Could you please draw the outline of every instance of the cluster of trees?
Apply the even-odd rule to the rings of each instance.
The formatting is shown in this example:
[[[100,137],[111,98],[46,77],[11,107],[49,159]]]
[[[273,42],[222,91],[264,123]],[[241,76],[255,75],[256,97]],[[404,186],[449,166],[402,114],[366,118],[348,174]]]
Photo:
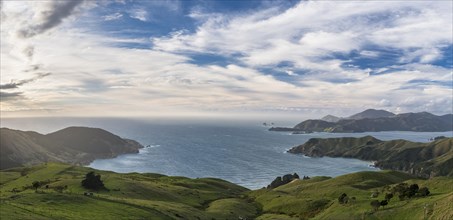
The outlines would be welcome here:
[[[105,189],[105,187],[100,175],[99,174],[97,175],[92,171],[88,173],[87,173],[84,180],[83,179],[81,183],[84,188],[92,190],[96,190]]]
[[[429,189],[426,187],[418,188],[420,187],[416,184],[412,184],[410,185],[406,183],[400,183],[392,188],[390,193],[386,193],[384,199],[385,200],[378,200],[376,199],[371,201],[370,204],[375,211],[377,211],[381,206],[384,207],[389,204],[390,200],[394,197],[395,194],[398,194],[399,200],[403,200],[407,198],[411,198],[415,196],[419,196],[424,197],[429,195],[430,193]],[[351,199],[355,199],[355,197],[349,198],[346,193],[342,193],[338,198],[338,202],[341,204],[347,204]],[[379,196],[379,192],[373,192],[373,193],[370,198],[376,198]]]
[[[46,189],[48,189],[51,187],[48,184],[50,183],[50,180],[46,180],[48,181],[36,181],[32,182],[31,188],[35,189],[35,192],[38,192],[38,188],[43,187]],[[62,186],[54,186],[50,188],[54,189],[56,191],[61,193],[62,192],[68,188],[68,186],[66,185]]]
[[[272,189],[288,183],[295,179],[299,179],[299,175],[296,173],[292,174],[287,174],[282,177],[278,177],[273,181],[272,181],[270,185],[267,186],[268,189]]]
[[[392,188],[390,193],[386,193],[385,198],[385,199],[380,201],[378,200],[374,200],[370,202],[370,204],[373,208],[375,211],[379,209],[380,206],[385,207],[390,201],[394,196],[394,194],[398,194],[398,197],[400,200],[409,199],[415,196],[419,196],[424,197],[429,195],[430,193],[429,189],[426,187],[419,188],[418,184],[412,184],[410,185],[406,183],[400,183]]]
[[[401,183],[393,187],[391,191],[396,194],[397,193],[400,200],[408,199],[413,197],[415,196],[419,196],[424,197],[429,195],[430,193],[429,189],[426,187],[419,188],[418,184],[412,184],[410,185],[406,183]]]

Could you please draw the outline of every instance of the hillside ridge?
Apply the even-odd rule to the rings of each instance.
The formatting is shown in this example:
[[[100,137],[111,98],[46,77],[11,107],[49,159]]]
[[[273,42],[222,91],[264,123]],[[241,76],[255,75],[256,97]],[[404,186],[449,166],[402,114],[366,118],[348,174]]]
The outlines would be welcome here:
[[[296,124],[293,128],[277,127],[273,127],[268,130],[271,131],[277,131],[292,132],[295,134],[299,134],[315,132],[348,133],[367,132],[392,131],[404,131],[427,132],[436,132],[453,131],[453,114],[448,114],[439,116],[427,112],[411,113],[403,113],[395,115],[389,111],[369,109],[365,111],[351,116],[347,118],[339,118],[335,116],[327,116],[323,119],[309,119]]]
[[[453,138],[443,138],[427,143],[412,142],[405,140],[397,140],[383,141],[370,136],[366,136],[359,138],[350,137],[336,138],[312,138],[303,144],[292,148],[287,152],[297,154],[302,154],[312,157],[320,157],[324,156],[335,157],[355,158],[363,160],[375,161],[375,166],[381,168],[406,172],[414,175],[427,178],[437,176],[453,176]]]
[[[122,154],[131,153],[138,153],[138,150],[144,146],[134,140],[124,139],[101,128],[77,127],[68,127],[49,134],[42,134],[32,131],[27,131],[15,130],[7,128],[0,128],[0,144],[1,156],[0,169],[15,167],[25,165],[31,165],[46,162],[64,162],[74,164],[87,164],[98,158],[111,158]]]

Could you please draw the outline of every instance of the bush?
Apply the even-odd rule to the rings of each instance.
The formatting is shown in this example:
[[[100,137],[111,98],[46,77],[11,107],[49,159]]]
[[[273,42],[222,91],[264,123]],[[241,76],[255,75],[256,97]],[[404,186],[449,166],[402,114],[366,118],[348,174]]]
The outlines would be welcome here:
[[[101,177],[99,174],[97,175],[92,171],[88,173],[87,173],[84,180],[81,181],[82,186],[87,189],[96,190],[105,189],[105,187],[101,179]]]
[[[378,201],[380,200],[372,200],[370,203],[371,206],[373,207],[374,211],[378,210],[381,205],[382,204]]]
[[[383,200],[380,202],[380,206],[385,207],[387,204],[388,206],[388,201],[387,200]]]
[[[385,196],[385,200],[390,201],[393,197],[393,193],[387,193]]]
[[[41,182],[37,181],[35,181],[32,183],[32,186],[35,190],[36,192],[37,190],[41,185]]]
[[[429,189],[427,187],[423,187],[421,188],[420,188],[418,192],[420,196],[424,197],[429,195],[430,193]]]
[[[341,204],[347,204],[349,200],[349,199],[346,193],[344,193],[338,198],[338,202]]]

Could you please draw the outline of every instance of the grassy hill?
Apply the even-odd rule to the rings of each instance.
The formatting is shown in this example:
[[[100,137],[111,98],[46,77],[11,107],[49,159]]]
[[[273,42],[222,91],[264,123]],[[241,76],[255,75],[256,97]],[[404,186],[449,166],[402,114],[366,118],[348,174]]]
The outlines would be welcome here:
[[[97,158],[109,158],[126,153],[137,153],[138,149],[143,147],[139,143],[132,140],[122,138],[107,131],[98,128],[76,127],[70,127],[45,135],[36,132],[15,130],[4,128],[0,128],[0,151],[2,152],[0,156],[0,169],[10,168],[24,165],[28,165],[51,161],[56,162],[62,162],[80,164],[86,164]]]
[[[95,172],[100,175],[107,189],[95,192],[93,196],[85,196],[83,192],[90,192],[81,186],[81,182],[87,172],[94,169],[63,164],[49,163],[32,167],[5,170],[0,172],[0,191],[1,204],[0,209],[1,219],[213,219],[236,219],[240,216],[247,217],[255,216],[259,208],[254,202],[247,200],[243,193],[248,191],[247,189],[219,179],[204,178],[198,179],[191,179],[183,177],[172,177],[156,174],[139,174],[135,173],[123,174],[96,170]],[[35,191],[31,186],[34,181],[42,181],[46,183]]]
[[[271,190],[267,189],[263,189],[250,192],[247,194],[262,206],[262,215],[258,219],[377,219],[424,219],[425,206],[429,209],[426,215],[427,219],[453,219],[453,210],[451,204],[453,197],[453,178],[443,177],[439,177],[429,180],[415,179],[407,174],[393,171],[385,171],[381,172],[362,172],[350,174],[334,178],[322,177],[317,177],[307,180],[296,180],[290,183]],[[393,186],[402,182],[406,182],[411,184],[416,183],[421,187],[425,186],[430,189],[431,195],[427,197],[419,197],[408,199],[401,201],[397,198],[392,198],[387,206],[376,211],[370,206],[370,202],[375,199],[384,200],[385,193]],[[350,199],[349,204],[340,204],[337,200],[342,193],[346,193],[349,198],[355,197],[355,200]],[[377,198],[369,197],[375,192],[380,192]]]
[[[305,219],[309,218],[318,219],[424,219],[425,212],[428,219],[453,219],[453,211],[451,204],[453,197],[453,177],[438,177],[428,180],[414,178],[407,174],[394,171],[370,172],[362,172],[345,175],[334,178],[324,177],[316,177],[306,180],[296,180],[274,189],[263,189],[252,191],[231,183],[218,179],[207,178],[193,179],[181,177],[172,177],[156,174],[140,174],[136,173],[122,174],[63,164],[50,163],[29,167],[17,168],[0,171],[0,219],[7,219]],[[385,192],[400,182],[417,183],[420,187],[427,186],[432,193],[426,197],[417,197],[401,201],[395,196],[385,208],[374,211],[369,202],[374,199],[383,200]],[[85,196],[83,192],[90,192],[81,186],[82,178],[91,170],[100,175],[107,189],[96,192],[91,196]],[[351,199],[348,204],[339,204],[338,197],[345,192]],[[32,186],[33,181],[42,181],[43,183],[36,191]],[[369,198],[376,191],[381,192],[377,198]]]
[[[347,137],[339,138],[313,138],[303,144],[289,150],[290,153],[303,154],[316,157],[323,156],[356,158],[364,160],[375,161],[375,165],[384,169],[398,170],[408,172],[415,175],[424,177],[441,176],[453,176],[453,138],[444,138],[428,143],[420,143],[403,140],[382,141],[370,136],[358,138]]]

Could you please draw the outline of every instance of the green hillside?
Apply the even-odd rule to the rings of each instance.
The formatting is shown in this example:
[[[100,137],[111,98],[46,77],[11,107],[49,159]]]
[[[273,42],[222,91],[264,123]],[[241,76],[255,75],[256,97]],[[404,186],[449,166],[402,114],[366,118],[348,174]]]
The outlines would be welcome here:
[[[97,128],[79,127],[70,127],[45,135],[30,131],[23,131],[4,128],[0,128],[0,151],[2,152],[0,156],[0,169],[4,169],[26,165],[33,165],[45,162],[61,162],[75,164],[87,164],[98,158],[110,158],[127,153],[137,153],[143,146],[137,142],[132,140],[122,138],[105,130]]]
[[[313,157],[319,157],[323,156],[338,157],[355,158],[363,160],[374,161],[376,166],[383,169],[398,170],[410,173],[421,177],[446,176],[453,176],[453,138],[443,138],[427,143],[421,143],[404,140],[400,140],[382,141],[371,136],[366,136],[359,138],[348,137],[336,138],[312,138],[305,143],[289,150],[288,152],[298,154],[303,154]]]
[[[345,175],[334,178],[324,177],[316,177],[306,180],[295,180],[285,185],[272,189],[250,190],[222,180],[209,178],[191,179],[183,177],[170,177],[158,174],[143,174],[133,173],[123,174],[64,164],[50,163],[36,166],[4,170],[0,172],[0,219],[7,219],[305,219],[309,218],[320,219],[424,219],[424,215],[430,219],[452,219],[453,177],[437,177],[429,180],[417,179],[407,174],[393,171],[371,172],[362,172]],[[375,199],[384,200],[384,194],[401,182],[411,184],[416,183],[421,187],[428,187],[431,193],[425,197],[418,196],[400,201],[396,194],[385,208],[374,211],[369,202]],[[107,189],[92,191],[82,188],[81,182],[90,170],[100,175]],[[350,198],[348,204],[339,204],[338,197],[344,192]],[[37,189],[33,188],[34,181],[42,182]],[[369,198],[376,191],[381,192],[377,198]],[[93,195],[83,195],[88,192],[93,192]]]
[[[0,190],[1,205],[0,207],[1,219],[153,219],[236,219],[240,216],[247,217],[255,216],[258,211],[256,204],[247,200],[243,194],[247,189],[219,179],[204,178],[200,179],[191,179],[183,177],[169,177],[157,174],[139,174],[135,173],[123,174],[96,170],[95,172],[100,175],[107,189],[96,192],[91,196],[85,196],[83,192],[91,192],[81,187],[81,182],[87,172],[93,169],[62,164],[49,163],[46,165],[42,165],[26,168],[11,169],[0,172],[1,185]],[[36,190],[31,187],[34,181],[44,181],[45,184]]]

